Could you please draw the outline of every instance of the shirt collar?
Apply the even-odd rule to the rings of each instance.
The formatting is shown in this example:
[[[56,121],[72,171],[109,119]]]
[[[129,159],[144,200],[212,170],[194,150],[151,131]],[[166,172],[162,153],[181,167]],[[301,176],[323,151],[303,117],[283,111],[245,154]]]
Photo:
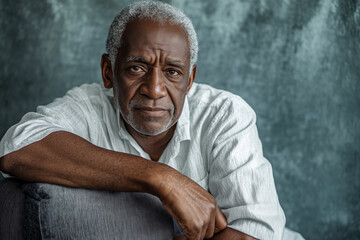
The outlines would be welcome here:
[[[176,141],[177,140],[180,141],[189,140],[191,139],[190,130],[190,114],[188,100],[188,99],[186,95],[182,112],[180,117],[178,120],[177,125],[174,136]]]
[[[126,129],[124,121],[120,114],[119,108],[116,108],[116,115],[119,128],[119,134],[121,139],[127,140],[131,141],[134,140],[132,136],[130,134]]]

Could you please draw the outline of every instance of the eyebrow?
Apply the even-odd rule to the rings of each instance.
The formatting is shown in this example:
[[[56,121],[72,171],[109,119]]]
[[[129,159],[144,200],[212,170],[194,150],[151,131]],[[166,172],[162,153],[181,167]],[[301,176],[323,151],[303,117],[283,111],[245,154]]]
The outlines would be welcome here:
[[[144,57],[136,56],[128,56],[125,61],[126,63],[131,62],[138,62],[148,64],[148,63]],[[185,66],[186,65],[182,62],[177,60],[167,59],[166,60],[167,65],[173,66],[175,67],[184,68]]]
[[[182,68],[186,67],[185,66],[185,64],[179,61],[173,60],[167,60],[167,64],[171,66]]]
[[[135,61],[136,62],[147,63],[147,60],[146,62],[145,58],[137,56],[130,56],[126,58],[125,62],[131,62]]]

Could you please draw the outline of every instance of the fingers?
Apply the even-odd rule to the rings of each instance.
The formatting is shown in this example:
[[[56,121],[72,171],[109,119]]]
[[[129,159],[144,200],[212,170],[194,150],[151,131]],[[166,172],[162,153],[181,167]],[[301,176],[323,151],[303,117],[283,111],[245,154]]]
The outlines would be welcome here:
[[[197,239],[209,239],[213,237],[213,235],[224,230],[227,226],[227,221],[224,215],[221,210],[215,202],[215,205],[213,213],[208,218],[209,222],[206,223],[200,227],[199,225],[199,229],[203,229],[202,230],[195,232],[193,236],[190,232],[187,236],[189,240]]]
[[[214,209],[213,213],[210,216],[210,221],[207,225],[207,228],[203,229],[206,231],[204,235],[203,234],[203,238],[207,238],[206,239],[210,238],[214,235],[215,227],[216,212],[218,211],[218,207],[215,201]]]
[[[227,227],[227,221],[221,210],[216,203],[216,207],[214,215],[215,216],[211,216],[211,222],[210,222],[207,230],[205,236],[206,239],[213,237],[213,235],[223,230]]]
[[[213,235],[224,230],[227,226],[227,221],[220,208],[215,203],[215,209],[212,214],[211,213],[209,217],[208,215],[207,222],[204,218],[203,221],[205,222],[200,221],[192,222],[194,223],[192,225],[182,224],[179,225],[185,230],[186,235],[178,235],[174,236],[174,239],[179,240],[198,240],[209,239],[213,237]],[[191,226],[193,227],[188,227]]]
[[[225,217],[220,208],[216,205],[217,207],[217,209],[215,217],[215,231],[213,232],[217,233],[223,230],[227,227],[227,221]]]

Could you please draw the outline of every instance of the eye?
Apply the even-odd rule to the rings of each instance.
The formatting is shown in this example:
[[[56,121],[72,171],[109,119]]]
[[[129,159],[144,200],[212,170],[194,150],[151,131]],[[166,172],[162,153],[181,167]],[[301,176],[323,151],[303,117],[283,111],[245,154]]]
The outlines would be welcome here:
[[[137,66],[132,66],[128,69],[133,72],[138,73],[142,71],[143,71],[141,67]]]
[[[168,72],[171,76],[177,76],[181,74],[176,70],[172,69],[169,69]]]
[[[146,68],[144,66],[136,65],[130,65],[132,66],[128,66],[126,69],[127,74],[129,74],[129,76],[141,76],[146,73]]]

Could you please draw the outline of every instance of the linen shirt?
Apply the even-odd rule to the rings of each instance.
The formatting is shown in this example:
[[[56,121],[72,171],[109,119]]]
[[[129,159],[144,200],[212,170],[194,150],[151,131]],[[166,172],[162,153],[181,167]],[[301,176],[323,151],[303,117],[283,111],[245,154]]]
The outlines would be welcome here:
[[[174,135],[158,161],[170,166],[193,180],[212,194],[228,221],[228,226],[260,239],[281,239],[285,222],[285,217],[278,200],[270,163],[263,156],[261,143],[258,136],[255,113],[247,103],[240,97],[225,91],[215,89],[207,85],[194,83],[186,97],[182,113],[178,121]],[[119,112],[114,106],[112,89],[106,89],[97,83],[84,85],[71,89],[64,97],[56,99],[46,106],[39,106],[36,112],[27,113],[20,122],[9,129],[0,143],[0,157],[40,140],[56,131],[67,131],[77,135],[100,147],[115,151],[137,155],[150,160],[149,156],[127,131]]]

